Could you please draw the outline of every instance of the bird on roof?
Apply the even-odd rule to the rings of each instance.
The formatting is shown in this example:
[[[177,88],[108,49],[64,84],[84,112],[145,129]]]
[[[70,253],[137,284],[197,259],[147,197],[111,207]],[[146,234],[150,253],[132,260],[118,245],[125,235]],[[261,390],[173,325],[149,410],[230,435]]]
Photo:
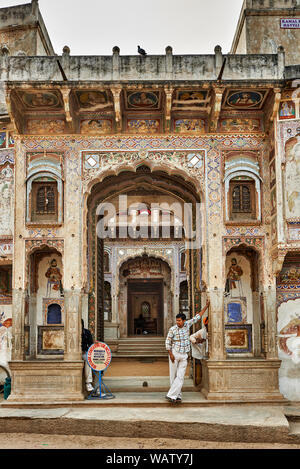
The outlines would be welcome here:
[[[141,55],[146,56],[147,54],[144,49],[142,49],[139,45],[138,47],[138,53]]]

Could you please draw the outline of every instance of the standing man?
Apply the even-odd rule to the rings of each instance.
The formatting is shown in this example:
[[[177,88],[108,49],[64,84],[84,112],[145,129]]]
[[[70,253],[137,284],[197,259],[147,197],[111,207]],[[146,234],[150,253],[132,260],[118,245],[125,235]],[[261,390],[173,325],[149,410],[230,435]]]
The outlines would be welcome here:
[[[84,328],[84,322],[82,318],[82,338],[81,342],[82,350],[82,357],[84,361],[84,374],[85,378],[86,390],[89,392],[93,391],[94,388],[92,384],[93,378],[92,374],[92,370],[88,363],[87,364],[87,359],[86,354],[91,345],[93,345],[93,338],[91,332],[87,329]]]
[[[208,301],[204,309],[193,318],[187,321],[185,314],[181,313],[176,316],[176,325],[170,328],[166,340],[166,349],[168,350],[169,354],[170,388],[166,398],[170,403],[182,402],[182,393],[181,393],[188,361],[188,354],[190,351],[190,346],[189,331],[192,325],[200,321],[201,318],[209,307],[210,302]]]
[[[208,324],[208,317],[205,317],[203,321],[203,328],[198,331],[192,335],[190,337],[191,346],[192,350],[192,357],[198,360],[201,360],[206,358],[208,353],[208,344],[207,340]]]

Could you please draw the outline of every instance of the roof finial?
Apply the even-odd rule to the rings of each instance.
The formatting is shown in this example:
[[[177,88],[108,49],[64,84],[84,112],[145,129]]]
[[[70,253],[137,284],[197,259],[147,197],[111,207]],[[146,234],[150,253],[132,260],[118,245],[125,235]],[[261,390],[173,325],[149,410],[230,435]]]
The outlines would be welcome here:
[[[31,0],[32,10],[32,14],[33,16],[37,16],[38,15],[39,7],[39,0]]]

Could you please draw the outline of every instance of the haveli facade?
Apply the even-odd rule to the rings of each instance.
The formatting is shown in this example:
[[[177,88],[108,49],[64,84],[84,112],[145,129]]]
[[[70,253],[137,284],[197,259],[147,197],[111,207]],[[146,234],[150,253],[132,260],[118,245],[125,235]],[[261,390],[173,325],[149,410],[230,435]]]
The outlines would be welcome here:
[[[300,18],[300,0],[245,0],[230,54],[224,55],[219,45],[212,55],[176,56],[168,46],[163,56],[122,56],[118,47],[114,47],[112,56],[72,56],[67,45],[60,56],[55,54],[36,0],[26,5],[0,9],[1,146],[0,155],[0,362],[9,366],[12,376],[12,392],[8,402],[57,401],[83,400],[81,342],[81,317],[97,340],[103,340],[110,345],[115,357],[121,356],[122,340],[140,335],[138,320],[140,313],[146,318],[147,338],[163,340],[178,311],[194,316],[209,297],[209,358],[202,363],[201,390],[207,399],[275,402],[300,400],[300,75],[299,30],[296,23],[281,21]],[[97,235],[104,202],[116,209],[105,221],[107,239]],[[190,243],[182,216],[188,206],[196,242]],[[132,230],[131,236],[122,232],[124,216]]]

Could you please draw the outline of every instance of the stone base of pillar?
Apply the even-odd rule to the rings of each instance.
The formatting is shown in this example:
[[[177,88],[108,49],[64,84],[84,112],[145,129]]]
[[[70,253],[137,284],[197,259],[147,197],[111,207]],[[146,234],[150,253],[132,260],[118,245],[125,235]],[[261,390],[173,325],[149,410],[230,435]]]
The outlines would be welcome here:
[[[9,363],[11,374],[11,393],[7,401],[8,403],[41,402],[59,402],[82,401],[84,397],[82,389],[83,369],[83,361],[72,362],[62,361],[61,362],[55,361],[13,361]]]
[[[281,362],[277,360],[253,359],[233,359],[235,360],[217,361],[212,360],[202,361],[202,376],[201,391],[208,400],[220,400],[244,402],[260,402],[264,401],[279,402],[284,402],[286,401],[279,391],[279,379],[278,374]]]

